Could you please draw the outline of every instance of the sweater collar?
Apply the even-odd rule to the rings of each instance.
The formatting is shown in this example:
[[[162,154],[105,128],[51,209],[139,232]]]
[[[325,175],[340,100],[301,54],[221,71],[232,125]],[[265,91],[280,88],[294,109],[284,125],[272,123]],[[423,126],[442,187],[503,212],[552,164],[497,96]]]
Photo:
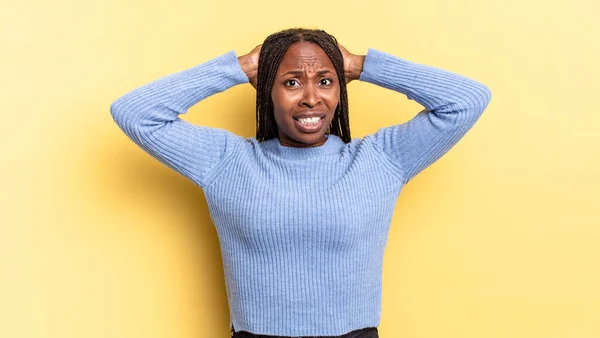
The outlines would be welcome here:
[[[326,142],[321,146],[305,148],[292,147],[281,145],[278,138],[273,138],[262,142],[265,148],[279,157],[287,159],[305,159],[340,153],[345,144],[341,138],[336,135],[331,134],[326,136]]]

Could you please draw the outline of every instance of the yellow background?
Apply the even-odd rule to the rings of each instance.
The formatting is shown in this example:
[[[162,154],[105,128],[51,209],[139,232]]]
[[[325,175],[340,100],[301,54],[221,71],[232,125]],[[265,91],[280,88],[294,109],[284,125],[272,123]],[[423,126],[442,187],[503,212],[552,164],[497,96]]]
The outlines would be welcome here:
[[[197,65],[233,49],[240,55],[249,51],[269,34],[292,26],[320,27],[335,35],[352,53],[364,54],[370,46],[416,62],[443,68],[475,79],[491,87],[493,100],[476,125],[451,151],[409,183],[399,198],[386,250],[382,318],[379,330],[382,338],[600,337],[600,150],[598,93],[600,89],[598,1],[483,1],[479,0],[435,1],[173,1],[134,0],[84,1],[3,1],[0,8],[2,130],[0,136],[2,154],[0,252],[0,338],[228,337],[228,310],[219,245],[201,189],[142,151],[119,130],[109,114],[110,103],[121,95],[156,78]],[[422,107],[400,94],[357,81],[349,85],[352,136],[359,137],[413,117]],[[184,118],[190,122],[228,129],[242,136],[254,136],[254,89],[243,84],[197,104]]]

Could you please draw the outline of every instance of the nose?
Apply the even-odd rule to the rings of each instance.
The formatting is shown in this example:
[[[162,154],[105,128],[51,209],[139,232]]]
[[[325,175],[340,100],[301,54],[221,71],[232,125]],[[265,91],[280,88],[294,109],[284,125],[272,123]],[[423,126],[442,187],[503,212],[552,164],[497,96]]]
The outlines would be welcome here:
[[[321,99],[318,90],[315,86],[308,85],[303,87],[303,95],[300,102],[300,105],[308,107],[313,107],[321,103]]]

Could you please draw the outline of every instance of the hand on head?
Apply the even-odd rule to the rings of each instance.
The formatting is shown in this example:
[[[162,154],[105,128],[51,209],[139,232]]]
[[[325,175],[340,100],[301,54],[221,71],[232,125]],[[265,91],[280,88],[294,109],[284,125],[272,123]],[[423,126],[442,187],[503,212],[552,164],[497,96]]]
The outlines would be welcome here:
[[[248,54],[238,57],[238,61],[239,61],[243,71],[248,76],[249,82],[256,90],[257,85],[258,63],[261,48],[263,44],[259,44],[251,51]]]
[[[346,83],[352,82],[351,81],[359,78],[362,71],[365,57],[359,55],[355,55],[349,52],[346,48],[339,44],[337,44],[343,56],[344,64],[344,68]]]

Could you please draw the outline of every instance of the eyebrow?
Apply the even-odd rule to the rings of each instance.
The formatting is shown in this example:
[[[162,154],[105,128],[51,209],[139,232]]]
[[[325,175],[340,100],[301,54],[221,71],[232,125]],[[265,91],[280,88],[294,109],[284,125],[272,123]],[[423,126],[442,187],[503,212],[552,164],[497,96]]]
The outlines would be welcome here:
[[[293,71],[289,71],[282,75],[281,77],[283,77],[289,74],[294,75],[300,75],[304,74],[304,71],[302,70],[291,70]],[[323,75],[327,73],[334,73],[329,70],[322,70],[317,72],[317,75]]]

